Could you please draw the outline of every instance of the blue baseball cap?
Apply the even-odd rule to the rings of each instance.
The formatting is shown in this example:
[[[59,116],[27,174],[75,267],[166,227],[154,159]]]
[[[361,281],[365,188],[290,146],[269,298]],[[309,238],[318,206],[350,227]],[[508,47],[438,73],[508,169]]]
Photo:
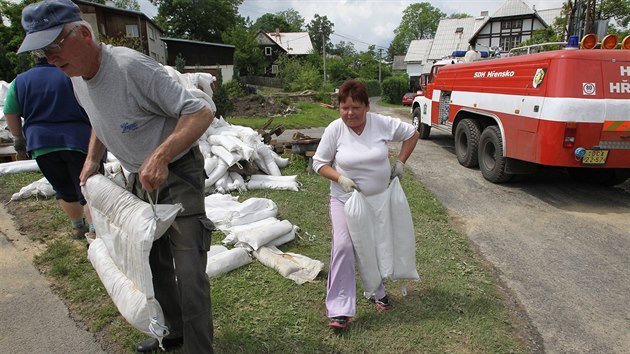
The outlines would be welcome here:
[[[79,7],[70,0],[46,0],[29,5],[23,9],[21,22],[23,27],[26,32],[26,36],[17,52],[18,54],[24,52],[40,49],[45,47],[52,43],[59,35],[62,32],[64,24],[82,20],[80,13]]]

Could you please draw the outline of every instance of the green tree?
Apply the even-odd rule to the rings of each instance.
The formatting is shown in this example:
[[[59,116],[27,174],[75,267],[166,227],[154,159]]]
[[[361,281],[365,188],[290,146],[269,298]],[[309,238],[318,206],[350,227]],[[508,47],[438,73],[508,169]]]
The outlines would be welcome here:
[[[114,0],[114,5],[118,8],[135,11],[140,11],[140,7],[138,1],[136,0]]]
[[[24,31],[20,23],[22,9],[27,5],[36,1],[25,1],[18,4],[8,0],[0,0],[0,15],[4,19],[0,23],[0,79],[10,83],[18,74],[29,69],[34,63],[31,57],[28,53],[20,54],[16,53],[24,37]]]
[[[388,50],[388,56],[399,55],[403,55],[402,48],[407,48],[412,40],[425,39],[431,39],[435,35],[440,19],[447,15],[427,2],[410,4],[404,11],[400,25],[394,30],[395,36],[393,43]]]
[[[308,25],[306,25],[312,43],[315,51],[321,53],[325,44],[327,52],[331,48],[331,44],[329,39],[331,34],[333,33],[334,24],[328,20],[327,16],[321,16],[315,13],[314,17]]]
[[[310,62],[283,54],[275,61],[279,68],[278,76],[283,80],[283,89],[286,91],[291,92],[309,89],[317,89],[321,87],[323,79],[317,67],[316,67]]]
[[[252,75],[257,75],[263,73],[265,68],[265,61],[264,56],[256,40],[256,32],[253,28],[249,31],[243,26],[236,25],[224,32],[222,38],[224,42],[235,46],[234,60],[235,72],[239,74],[239,76]]]
[[[348,57],[356,55],[357,53],[353,43],[349,42],[340,41],[340,42],[336,44],[330,49],[328,53],[331,55],[335,55],[343,57]]]
[[[395,36],[391,43],[390,44],[387,50],[387,55],[386,57],[388,61],[393,61],[394,56],[401,55],[405,55],[409,46],[409,43],[405,43],[403,37],[404,36]]]
[[[258,18],[254,23],[253,26],[257,31],[262,30],[265,32],[275,32],[277,28],[281,32],[291,32],[289,23],[283,18],[276,14],[266,13]]]
[[[221,42],[221,34],[236,24],[244,24],[244,19],[238,13],[238,7],[244,0],[151,0],[152,3],[158,7],[158,14],[155,19],[157,23],[165,32],[167,36],[185,39],[212,42]]]
[[[327,60],[327,73],[328,79],[333,86],[338,86],[345,81],[351,79],[358,77],[358,74],[353,65],[354,61],[354,56],[337,56]]]
[[[277,13],[277,15],[283,19],[289,24],[289,28],[288,32],[302,32],[304,29],[304,19],[299,13],[299,12],[293,9],[289,9]]]
[[[451,19],[458,19],[472,17],[472,16],[466,13],[453,13],[446,18]]]
[[[627,28],[630,23],[630,0],[603,0],[599,2],[597,11],[599,14],[601,19],[611,19],[615,21],[617,25],[621,27],[620,30],[623,31],[624,27],[627,31]]]

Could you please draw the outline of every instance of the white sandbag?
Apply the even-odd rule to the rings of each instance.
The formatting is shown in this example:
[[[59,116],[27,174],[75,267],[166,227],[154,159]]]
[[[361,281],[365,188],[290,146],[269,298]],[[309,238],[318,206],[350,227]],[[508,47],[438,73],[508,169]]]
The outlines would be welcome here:
[[[211,97],[204,92],[198,89],[193,87],[194,88],[188,88],[188,91],[194,96],[203,102],[209,110],[211,110],[213,114],[213,115],[217,112],[216,106]]]
[[[88,257],[111,298],[114,302],[122,316],[131,324],[138,329],[147,334],[159,339],[168,334],[160,304],[154,297],[150,298],[119,269],[110,256],[106,246],[101,238],[95,238],[90,244],[88,251]]]
[[[227,189],[228,184],[232,182],[228,172],[227,172],[216,181],[214,186],[217,193],[219,193],[224,194],[228,192]]]
[[[222,245],[211,245],[210,249],[207,253],[207,257],[211,257],[220,253],[228,251],[227,247],[226,247]]]
[[[262,160],[263,166],[258,165],[269,175],[276,176],[281,176],[279,168],[275,161],[274,157],[272,154],[272,150],[267,146],[261,143],[256,148],[256,152],[257,150],[259,156]]]
[[[276,217],[278,212],[278,208],[276,204],[273,200],[265,198],[257,198],[253,197],[246,200],[233,209],[235,213],[231,217],[229,221],[229,226],[233,226],[249,224],[262,220]]]
[[[236,231],[233,232],[239,243],[244,243],[250,246],[254,251],[267,244],[273,240],[283,236],[291,231],[293,226],[288,220],[278,221],[263,227],[258,227],[254,226]],[[251,223],[246,225],[252,225]]]
[[[391,183],[389,188],[391,192],[390,198],[391,208],[392,231],[394,235],[394,259],[392,279],[407,279],[418,280],[420,277],[417,271],[416,264],[416,244],[414,227],[410,209],[407,199],[398,178],[395,178]]]
[[[240,204],[237,197],[234,197],[228,194],[213,193],[204,198],[204,207],[206,212],[206,216],[214,223],[217,228],[221,229],[223,224],[229,224],[231,218],[236,212],[234,211]]]
[[[213,155],[217,156],[226,163],[228,167],[233,165],[238,161],[228,150],[221,146],[217,145],[213,145],[211,148],[211,151]]]
[[[203,72],[198,72],[193,74],[192,75],[191,80],[195,85],[198,88],[205,92],[208,96],[213,97],[212,83],[216,81],[216,77],[211,74]]]
[[[275,162],[279,168],[283,168],[289,165],[289,158],[284,158],[272,151],[272,155],[274,159]]]
[[[266,246],[273,246],[277,247],[284,244],[289,242],[295,239],[295,234],[299,231],[299,227],[295,225],[294,224],[292,230],[288,233],[273,240],[269,242]]]
[[[227,234],[226,238],[222,241],[225,244],[229,244],[242,243],[247,245],[253,250],[255,250],[271,241],[284,235],[290,232],[292,228],[292,224],[286,220],[281,221],[273,217],[265,219],[250,223],[241,225],[233,226],[223,231]]]
[[[200,151],[204,157],[205,156],[211,155],[211,147],[212,145],[206,140],[198,139],[198,144]]]
[[[247,264],[251,263],[252,260],[248,252],[244,248],[236,247],[224,252],[219,253],[207,258],[206,274],[210,277],[221,275]]]
[[[419,276],[416,269],[415,248],[415,235],[409,207],[403,191],[397,178],[395,178],[386,191],[378,195],[366,197],[358,191],[354,191],[345,206],[348,227],[353,242],[360,274],[366,296],[373,295],[383,279],[396,280],[400,279],[417,280]]]
[[[382,280],[378,266],[375,238],[378,236],[385,237],[387,236],[375,234],[378,226],[374,227],[373,222],[369,222],[369,217],[376,217],[364,195],[355,190],[344,206],[348,229],[353,243],[356,260],[362,282],[363,289],[366,294],[371,294],[375,293]]]
[[[139,330],[160,340],[168,332],[164,324],[162,310],[154,295],[151,269],[149,265],[149,254],[154,241],[163,235],[170,226],[179,212],[183,209],[181,204],[170,205],[164,204],[151,205],[141,200],[102,175],[94,175],[88,179],[82,191],[88,203],[98,237],[90,245],[90,250],[94,245],[98,249],[87,253],[89,258],[116,306],[129,323]],[[128,291],[119,289],[120,279],[112,279],[105,275],[111,272],[110,266],[104,267],[112,263],[132,282],[134,287],[145,295],[145,302],[141,304],[132,303],[131,297],[136,296]],[[108,252],[98,251],[100,242],[106,247]],[[112,260],[104,260],[100,257],[110,257]]]
[[[298,284],[302,284],[306,282],[313,281],[317,275],[322,270],[324,265],[322,261],[314,260],[305,256],[293,253],[280,251],[275,246],[265,246],[253,252],[253,255],[263,264],[279,272],[284,277],[292,280]]]
[[[234,191],[243,192],[247,191],[246,185],[243,178],[239,173],[235,172],[229,172],[229,175],[232,181],[233,182],[228,184],[227,189],[229,191]]]
[[[223,135],[211,135],[208,139],[208,143],[211,145],[215,145],[224,147],[227,150],[231,152],[240,150],[240,147],[238,143],[235,142],[236,138],[234,137]]]
[[[39,167],[35,160],[19,160],[10,162],[0,163],[0,175],[8,174],[13,173],[27,172],[40,171]]]
[[[210,156],[212,157],[206,157],[204,160],[204,169],[207,176],[211,175],[213,170],[217,167],[218,163],[218,158],[214,156]]]
[[[250,180],[246,183],[248,190],[263,189],[285,190],[298,191],[299,187],[296,178],[298,176],[280,176],[258,175],[251,175]]]
[[[55,192],[52,186],[46,178],[42,176],[42,178],[29,184],[29,185],[22,187],[19,192],[13,194],[10,200],[13,201],[21,199],[26,199],[35,196],[35,197],[42,196],[47,198],[55,195]]]
[[[216,181],[226,173],[229,167],[222,159],[217,159],[217,163],[216,167],[212,170],[208,177],[205,181],[205,187],[206,191],[214,185]]]

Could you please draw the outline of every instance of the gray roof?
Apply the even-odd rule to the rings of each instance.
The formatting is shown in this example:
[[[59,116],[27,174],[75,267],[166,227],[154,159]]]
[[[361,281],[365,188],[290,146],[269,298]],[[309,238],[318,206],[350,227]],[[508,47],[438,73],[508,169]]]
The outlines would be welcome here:
[[[433,40],[431,39],[424,39],[422,40],[413,40],[411,41],[406,54],[404,58],[404,62],[409,63],[425,63],[429,54]]]
[[[313,47],[308,32],[293,32],[289,33],[277,32],[272,32],[270,33],[265,33],[267,36],[269,38],[279,46],[285,50],[288,54],[297,55],[309,54],[313,51]]]
[[[524,1],[520,0],[507,0],[491,17],[495,18],[500,17],[505,17],[521,15],[528,14],[533,14],[535,11],[528,5]]]
[[[473,18],[475,17],[469,17],[458,19],[444,19],[440,20],[428,58],[430,60],[434,60],[451,55],[454,50],[467,50],[469,46],[469,40],[480,27],[486,22],[487,18],[483,17]]]

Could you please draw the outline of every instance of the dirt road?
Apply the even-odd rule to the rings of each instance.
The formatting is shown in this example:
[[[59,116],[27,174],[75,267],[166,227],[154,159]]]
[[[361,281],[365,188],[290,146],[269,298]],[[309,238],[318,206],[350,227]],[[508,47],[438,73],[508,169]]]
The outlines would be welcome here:
[[[543,339],[545,353],[630,353],[630,233],[630,182],[614,188],[599,187],[571,181],[562,170],[547,168],[528,178],[502,185],[495,185],[485,180],[478,169],[467,169],[458,164],[450,135],[433,131],[429,140],[421,140],[407,163],[422,182],[448,210],[452,218],[466,234],[483,257],[495,267],[498,275],[524,307],[531,321]],[[372,104],[371,111],[379,111],[410,121],[408,111],[387,109]]]

